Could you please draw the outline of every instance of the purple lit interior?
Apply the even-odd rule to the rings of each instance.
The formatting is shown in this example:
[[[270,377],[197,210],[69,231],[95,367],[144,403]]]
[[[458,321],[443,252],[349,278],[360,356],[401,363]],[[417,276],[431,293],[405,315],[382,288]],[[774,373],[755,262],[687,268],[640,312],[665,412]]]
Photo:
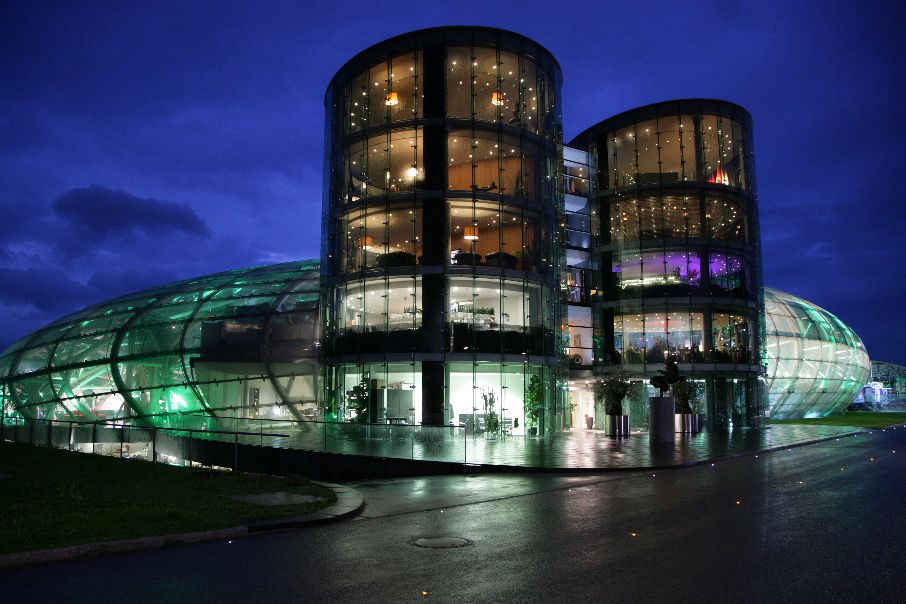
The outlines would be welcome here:
[[[735,256],[717,253],[712,253],[709,265],[709,271],[712,276],[721,276],[735,274],[739,273],[742,269],[743,265],[741,259]]]

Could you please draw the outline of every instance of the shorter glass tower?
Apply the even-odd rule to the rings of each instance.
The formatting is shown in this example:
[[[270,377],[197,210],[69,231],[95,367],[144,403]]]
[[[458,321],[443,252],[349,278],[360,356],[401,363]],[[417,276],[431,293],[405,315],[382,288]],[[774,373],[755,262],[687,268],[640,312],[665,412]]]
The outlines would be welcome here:
[[[703,397],[699,408],[711,429],[759,426],[765,412],[763,379],[763,305],[751,116],[736,104],[713,100],[683,100],[660,103],[626,112],[595,125],[575,138],[569,146],[587,151],[598,177],[592,200],[598,220],[592,243],[600,278],[594,300],[594,319],[599,337],[598,364],[603,375],[618,373],[646,382],[673,357],[684,374],[703,383]],[[635,412],[630,420],[638,427],[647,420],[644,412]]]

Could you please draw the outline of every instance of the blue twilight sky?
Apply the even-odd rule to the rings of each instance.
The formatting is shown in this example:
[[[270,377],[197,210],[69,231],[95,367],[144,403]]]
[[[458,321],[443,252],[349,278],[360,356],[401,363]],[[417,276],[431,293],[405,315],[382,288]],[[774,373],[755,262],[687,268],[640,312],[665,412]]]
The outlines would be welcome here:
[[[163,282],[249,265],[318,256],[323,134],[323,94],[330,77],[349,57],[375,42],[409,30],[447,24],[473,24],[509,28],[539,41],[558,58],[564,71],[563,109],[566,140],[599,120],[632,107],[672,98],[715,97],[743,104],[754,116],[766,283],[804,297],[837,314],[862,336],[872,357],[906,363],[903,300],[906,216],[902,179],[906,165],[903,99],[906,11],[900,2],[571,2],[292,2],[7,2],[0,5],[0,348],[51,320],[87,304]]]

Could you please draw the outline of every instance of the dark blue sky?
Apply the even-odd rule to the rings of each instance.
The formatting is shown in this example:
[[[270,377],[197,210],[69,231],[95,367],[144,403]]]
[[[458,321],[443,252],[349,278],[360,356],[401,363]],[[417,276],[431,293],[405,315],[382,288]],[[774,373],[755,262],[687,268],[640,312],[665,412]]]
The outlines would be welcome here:
[[[683,2],[460,2],[316,2],[92,2],[78,3],[4,2],[0,8],[0,348],[55,318],[87,304],[163,282],[253,264],[318,256],[323,136],[323,94],[330,77],[350,57],[370,44],[409,30],[445,24],[473,24],[509,28],[539,41],[558,58],[564,71],[563,108],[566,140],[599,120],[632,107],[672,98],[715,97],[743,104],[754,116],[766,283],[804,297],[838,315],[862,336],[872,357],[906,363],[904,305],[906,123],[903,99],[906,13],[902,3]]]

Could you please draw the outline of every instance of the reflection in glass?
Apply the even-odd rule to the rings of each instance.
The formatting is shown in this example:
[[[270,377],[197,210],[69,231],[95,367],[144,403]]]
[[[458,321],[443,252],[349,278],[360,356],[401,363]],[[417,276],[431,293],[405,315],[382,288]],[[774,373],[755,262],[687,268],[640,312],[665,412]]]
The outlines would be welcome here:
[[[534,226],[538,220],[537,216],[524,210],[490,202],[472,201],[449,201],[451,263],[475,266],[484,266],[537,271],[535,251],[538,247]]]
[[[447,51],[447,113],[449,117],[500,123],[525,128],[531,132],[537,132],[539,127],[539,105],[544,113],[544,106],[539,104],[539,90],[543,89],[535,64],[530,59],[507,52],[489,48],[450,47]]]
[[[736,297],[747,297],[749,292],[749,272],[746,263],[736,255],[712,252],[710,256],[710,262],[709,266],[711,287],[712,293]]]
[[[406,54],[376,64],[366,71],[353,79],[346,91],[347,113],[345,122],[348,133],[391,123],[412,120],[420,117],[421,95],[419,84],[419,78],[421,71],[421,57],[416,54]]]
[[[345,238],[344,255],[341,264],[347,272],[363,269],[415,266],[419,263],[422,253],[422,209],[415,207],[382,205],[378,207],[367,207],[347,213],[343,219]]]
[[[341,308],[340,331],[389,331],[418,329],[422,323],[421,291],[419,279],[413,278],[396,278],[394,279],[374,279],[363,282],[349,282],[340,292],[339,297],[344,302]]]
[[[742,364],[751,362],[750,355],[751,348],[749,324],[744,314],[716,312],[712,314],[712,360],[716,363],[738,363]]]
[[[714,239],[747,242],[748,238],[748,223],[745,202],[737,197],[727,197],[723,198],[708,196],[706,200],[706,218],[710,237]]]
[[[535,174],[534,167],[537,161],[537,150],[534,144],[521,141],[515,137],[462,130],[451,132],[448,138],[448,188],[452,190],[500,194],[508,196],[533,197],[535,193]]]
[[[354,202],[367,197],[413,191],[424,178],[422,138],[421,131],[406,130],[373,136],[350,144],[345,159],[345,199],[349,202]]]
[[[655,313],[617,315],[614,319],[614,344],[617,358],[622,358],[625,364],[656,363],[663,364],[668,357],[673,357],[680,362],[691,363],[704,361],[704,346],[703,339],[704,321],[702,313],[691,312],[662,312]]]
[[[698,252],[677,250],[673,251],[656,250],[652,251],[626,252],[620,256],[613,269],[617,275],[618,286],[623,290],[636,290],[645,289],[644,295],[653,296],[688,295],[691,288],[697,288],[701,282],[701,266]]]
[[[613,242],[659,239],[673,239],[696,238],[701,236],[701,226],[698,196],[694,195],[631,195],[611,200],[610,205],[610,237]]]
[[[719,184],[746,189],[750,188],[747,179],[742,125],[738,122],[718,114],[664,116],[635,123],[618,129],[610,134],[607,144],[607,160],[609,164],[608,187],[617,188],[695,181]]]

